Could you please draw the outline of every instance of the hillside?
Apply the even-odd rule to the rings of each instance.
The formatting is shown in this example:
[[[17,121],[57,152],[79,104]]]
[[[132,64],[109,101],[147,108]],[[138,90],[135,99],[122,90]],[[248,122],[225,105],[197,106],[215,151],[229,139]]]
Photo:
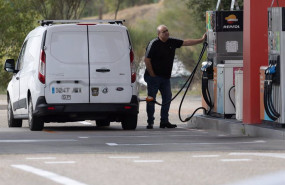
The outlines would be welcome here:
[[[158,2],[160,3],[149,4],[140,6],[137,6],[121,10],[118,12],[117,19],[122,19],[126,20],[126,25],[131,25],[135,24],[136,21],[141,20],[155,20],[156,17],[159,11],[162,7],[163,5],[163,1]],[[115,15],[114,13],[103,14],[103,19],[114,19]],[[97,19],[98,17],[96,16],[94,17],[88,17],[85,19]]]

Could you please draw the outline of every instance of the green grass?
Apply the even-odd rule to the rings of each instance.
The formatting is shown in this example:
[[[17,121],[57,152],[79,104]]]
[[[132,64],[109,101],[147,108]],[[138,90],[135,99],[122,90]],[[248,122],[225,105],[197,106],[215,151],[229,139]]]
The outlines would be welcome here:
[[[0,95],[6,95],[7,93],[7,88],[5,87],[0,87]]]

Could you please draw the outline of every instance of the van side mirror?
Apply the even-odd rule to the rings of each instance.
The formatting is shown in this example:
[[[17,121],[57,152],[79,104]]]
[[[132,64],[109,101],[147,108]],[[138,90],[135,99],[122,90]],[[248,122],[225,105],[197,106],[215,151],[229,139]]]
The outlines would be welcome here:
[[[8,72],[14,72],[12,73],[16,72],[15,67],[15,60],[13,59],[7,59],[5,62],[4,70],[6,70]]]

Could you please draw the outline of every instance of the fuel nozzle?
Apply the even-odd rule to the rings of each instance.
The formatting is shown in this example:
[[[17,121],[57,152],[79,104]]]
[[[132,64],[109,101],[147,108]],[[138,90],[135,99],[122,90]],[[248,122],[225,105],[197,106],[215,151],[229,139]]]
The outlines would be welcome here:
[[[272,65],[268,65],[270,66],[266,69],[266,73],[268,74],[272,74],[276,73],[276,64]]]
[[[150,96],[147,96],[146,98],[146,102],[153,102],[154,100],[154,98]]]
[[[201,72],[202,71],[207,71],[207,67],[208,69],[212,64],[212,62],[210,61],[206,61],[202,62]]]
[[[143,101],[150,102],[155,102],[154,98],[150,96],[148,96],[144,99],[141,99],[138,101],[143,102]]]

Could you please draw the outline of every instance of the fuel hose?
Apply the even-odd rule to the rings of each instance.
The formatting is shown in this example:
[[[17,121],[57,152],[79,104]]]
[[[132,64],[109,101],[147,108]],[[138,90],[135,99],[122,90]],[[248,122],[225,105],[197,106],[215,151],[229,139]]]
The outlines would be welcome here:
[[[275,72],[274,70],[271,70],[271,67],[268,67],[265,72],[264,90],[264,105],[265,111],[269,118],[274,121],[278,119],[280,116],[280,115],[276,110],[274,107],[272,100],[272,86],[273,82],[272,81],[272,77]]]
[[[209,43],[205,42],[203,43],[203,47],[199,57],[198,61],[191,74],[181,88],[172,99],[167,102],[163,104],[158,102],[152,97],[148,97],[144,100],[140,100],[142,101],[153,102],[158,105],[162,106],[166,105],[170,103],[180,94],[182,90],[186,87],[186,89],[184,93],[181,101],[179,106],[179,110],[178,112],[180,121],[182,122],[186,122],[190,120],[195,114],[198,110],[204,110],[208,115],[212,108],[212,105],[211,105],[209,110],[207,112],[206,108],[202,107],[197,108],[190,116],[183,120],[181,117],[181,108],[184,101],[186,95],[193,80],[195,74],[203,56],[208,44]],[[207,96],[210,99],[210,94],[209,95],[208,84],[207,87],[205,89]],[[212,104],[210,100],[207,100],[208,103],[206,104]]]

